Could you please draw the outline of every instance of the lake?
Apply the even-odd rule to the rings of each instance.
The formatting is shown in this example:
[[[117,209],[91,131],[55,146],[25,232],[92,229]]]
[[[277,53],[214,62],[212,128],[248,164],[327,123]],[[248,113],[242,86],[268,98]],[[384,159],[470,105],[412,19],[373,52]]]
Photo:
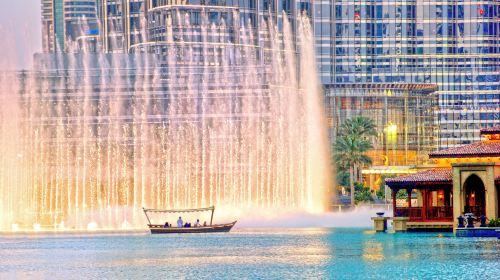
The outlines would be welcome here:
[[[228,234],[212,234],[153,236],[142,233],[32,235],[0,235],[0,279],[292,279],[457,279],[498,279],[500,272],[500,240],[491,238],[457,238],[451,233],[376,233],[369,229],[298,229],[275,228],[271,229],[236,229]]]

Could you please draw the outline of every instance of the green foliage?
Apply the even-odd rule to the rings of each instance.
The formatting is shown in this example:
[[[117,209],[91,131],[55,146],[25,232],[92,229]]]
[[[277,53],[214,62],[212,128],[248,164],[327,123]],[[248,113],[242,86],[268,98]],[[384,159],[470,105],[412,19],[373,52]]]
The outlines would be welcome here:
[[[385,199],[385,187],[380,188],[376,193],[376,196],[380,199]]]
[[[337,137],[335,145],[335,154],[334,158],[337,165],[339,169],[344,170],[348,170],[352,166],[357,165],[362,166],[366,165],[370,165],[372,162],[371,158],[363,154],[368,151],[373,148],[373,147],[370,141],[365,139],[361,139],[351,135],[346,135]]]
[[[341,127],[339,131],[341,135],[351,135],[362,138],[366,138],[369,136],[376,136],[376,127],[375,123],[372,119],[361,116],[357,116],[359,117],[354,117],[350,119],[345,120]]]
[[[399,199],[406,199],[408,198],[408,194],[406,190],[403,189],[399,190],[396,194],[396,198]]]
[[[500,227],[500,218],[496,218],[498,219],[490,219],[489,222],[488,226],[491,227]]]
[[[342,186],[349,186],[349,172],[344,170],[338,170],[336,176],[337,185]]]
[[[355,175],[352,179],[353,174],[358,174],[357,171],[364,166],[371,165],[372,161],[370,157],[369,157],[364,154],[373,148],[372,142],[368,137],[376,135],[375,122],[369,118],[363,117],[355,117],[344,121],[340,128],[333,148],[334,152],[334,162],[336,163],[337,171],[337,182],[342,185],[351,185],[351,193],[357,194],[353,189],[352,183],[356,180]],[[367,196],[365,191],[360,191],[357,198],[355,197],[353,201],[365,201],[372,198],[370,194]]]
[[[361,202],[369,202],[373,201],[373,199],[371,191],[369,188],[360,183],[357,182],[353,185],[355,185],[355,203],[357,204]]]
[[[385,199],[385,180],[388,178],[392,178],[397,177],[394,175],[382,175],[381,178],[379,185],[379,189],[376,193],[377,197],[380,199]]]
[[[380,189],[384,189],[385,187],[385,180],[389,178],[394,178],[398,176],[394,175],[383,175],[382,174],[381,179],[379,186]]]
[[[358,182],[354,182],[354,187],[356,192],[360,192],[364,190],[365,186],[362,183]]]
[[[334,156],[334,161],[337,167],[337,183],[344,185],[349,185],[349,168],[355,166],[364,166],[372,164],[372,159],[364,154],[373,148],[373,146],[369,138],[369,136],[376,136],[375,123],[372,119],[360,116],[345,120],[345,121],[339,129],[339,133],[336,139],[334,146],[335,155]]]

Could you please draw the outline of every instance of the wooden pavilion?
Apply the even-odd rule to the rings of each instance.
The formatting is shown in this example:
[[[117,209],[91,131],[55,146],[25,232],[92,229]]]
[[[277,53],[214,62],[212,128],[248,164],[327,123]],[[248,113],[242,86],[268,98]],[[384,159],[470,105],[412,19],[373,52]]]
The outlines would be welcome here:
[[[484,139],[478,142],[431,153],[429,157],[434,160],[436,164],[434,168],[401,177],[387,179],[386,183],[392,191],[394,217],[409,217],[408,229],[452,229],[457,222],[457,217],[466,213],[471,213],[477,217],[484,215],[488,218],[495,218],[500,217],[500,125],[480,130]],[[396,195],[401,189],[406,191],[407,198],[403,203],[399,203]]]

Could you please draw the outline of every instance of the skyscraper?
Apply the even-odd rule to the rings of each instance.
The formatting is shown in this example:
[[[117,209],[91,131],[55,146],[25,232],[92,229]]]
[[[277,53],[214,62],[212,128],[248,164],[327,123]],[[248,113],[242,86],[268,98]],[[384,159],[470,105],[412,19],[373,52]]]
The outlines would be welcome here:
[[[99,19],[101,23],[103,47],[105,52],[129,52],[138,44],[147,42],[151,39],[147,37],[149,20],[148,17],[155,15],[155,10],[160,9],[167,9],[178,12],[186,12],[190,10],[213,9],[220,11],[220,7],[225,7],[233,13],[239,13],[242,22],[251,22],[257,30],[260,30],[261,20],[266,20],[269,16],[274,17],[274,21],[280,29],[282,26],[282,14],[283,10],[290,18],[296,18],[297,12],[303,10],[303,5],[309,5],[296,0],[275,1],[261,0],[250,0],[246,1],[236,0],[98,0]],[[219,12],[215,11],[211,17],[217,17]]]
[[[85,44],[84,40],[88,40],[90,37],[98,35],[97,20],[97,12],[96,1],[86,0],[42,0],[42,31],[43,49],[44,53],[69,51],[72,47],[72,43]]]
[[[151,1],[147,0],[98,0],[99,15],[101,26],[101,37],[103,44],[103,51],[111,53],[118,52],[120,53],[127,52],[132,45],[145,41],[145,27],[147,8]]]
[[[129,52],[133,47],[151,40],[148,36],[150,11],[162,6],[191,8],[202,7],[230,7],[241,15],[242,21],[252,21],[258,34],[261,30],[261,18],[274,17],[277,28],[282,28],[282,10],[293,19],[300,13],[306,13],[313,17],[316,40],[317,59],[322,82],[327,90],[334,84],[366,83],[383,84],[399,83],[438,84],[439,110],[436,114],[440,122],[440,146],[445,147],[471,142],[479,139],[479,129],[500,122],[499,65],[499,25],[496,21],[500,8],[500,0],[489,0],[478,3],[455,1],[443,1],[436,5],[426,0],[399,0],[391,1],[358,0],[354,2],[343,0],[298,0],[276,1],[254,0],[247,1],[227,0],[42,0],[43,30],[43,44],[45,52],[65,51],[88,46],[90,41],[92,49],[101,49],[105,52]]]
[[[343,0],[333,1],[314,1],[313,11],[317,56],[322,82],[327,87],[333,84],[386,83],[413,83],[438,84],[439,108],[437,113],[440,124],[440,147],[445,147],[469,143],[480,140],[480,128],[500,123],[500,92],[499,47],[500,27],[498,21],[500,10],[500,0],[474,1],[451,1],[403,0],[384,1],[362,0],[351,1]]]

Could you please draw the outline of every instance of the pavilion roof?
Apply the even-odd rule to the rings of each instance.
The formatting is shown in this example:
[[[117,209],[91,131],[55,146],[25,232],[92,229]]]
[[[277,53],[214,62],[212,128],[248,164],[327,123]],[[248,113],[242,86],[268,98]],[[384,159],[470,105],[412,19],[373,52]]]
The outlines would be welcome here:
[[[430,153],[429,156],[431,158],[456,158],[479,157],[500,157],[500,141],[480,141],[471,144],[460,146],[455,147],[443,150]]]
[[[439,168],[435,169],[431,169],[403,176],[392,178],[385,179],[385,183],[390,187],[411,187],[427,185],[452,185],[452,173],[451,168]]]
[[[487,135],[496,134],[500,134],[500,125],[496,125],[496,126],[484,128],[480,130],[481,135]]]

